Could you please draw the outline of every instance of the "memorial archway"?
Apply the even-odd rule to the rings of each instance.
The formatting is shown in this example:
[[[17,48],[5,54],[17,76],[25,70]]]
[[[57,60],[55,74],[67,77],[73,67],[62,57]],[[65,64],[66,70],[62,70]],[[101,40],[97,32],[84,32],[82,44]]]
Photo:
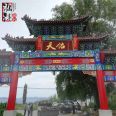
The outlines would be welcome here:
[[[0,72],[4,73],[7,72],[11,72],[13,80],[12,81],[10,87],[10,92],[8,101],[7,110],[14,110],[15,107],[16,93],[18,77],[18,73],[21,72],[28,72],[49,71],[73,70],[90,71],[96,71],[97,79],[97,83],[99,96],[100,108],[102,110],[108,110],[108,103],[104,82],[104,75],[109,76],[108,72],[106,71],[110,71],[113,72],[114,80],[116,76],[115,70],[116,72],[116,61],[112,58],[116,57],[116,51],[101,51],[101,46],[103,47],[104,40],[105,41],[107,41],[109,35],[107,34],[83,36],[81,36],[85,33],[90,16],[80,17],[82,18],[72,20],[56,21],[39,21],[33,20],[24,15],[24,19],[26,23],[31,34],[35,36],[34,38],[20,38],[18,37],[14,38],[7,35],[3,38],[15,52],[14,53],[13,61],[14,61],[12,65],[1,65],[0,68]]]

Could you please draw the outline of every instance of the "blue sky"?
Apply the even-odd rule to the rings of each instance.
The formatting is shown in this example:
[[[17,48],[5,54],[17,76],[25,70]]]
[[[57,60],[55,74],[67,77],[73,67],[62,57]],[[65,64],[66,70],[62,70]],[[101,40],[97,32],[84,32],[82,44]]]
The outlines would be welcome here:
[[[24,21],[21,20],[21,16],[22,17],[26,14],[30,16],[31,18],[38,19],[48,19],[52,18],[52,14],[51,10],[55,5],[59,5],[64,2],[66,2],[70,3],[72,1],[70,0],[0,0],[0,17],[2,16],[1,13],[1,4],[2,2],[13,1],[16,3],[16,8],[17,18],[18,18],[16,22],[4,23],[1,21],[1,17],[0,20],[0,49],[2,49],[11,50],[5,41],[2,40],[1,37],[4,37],[7,33],[15,37],[18,36],[30,37],[29,32]],[[32,74],[19,79],[18,84],[18,86],[23,87],[26,82],[30,88],[54,88],[56,87],[55,82],[55,76],[52,75],[52,72],[35,72],[37,73],[32,73]],[[28,90],[28,97],[48,97],[53,95],[56,94],[56,90]],[[9,91],[9,86],[8,88],[4,88],[0,86],[0,97],[8,97]],[[23,93],[23,89],[18,89],[17,94],[17,98],[22,97]]]

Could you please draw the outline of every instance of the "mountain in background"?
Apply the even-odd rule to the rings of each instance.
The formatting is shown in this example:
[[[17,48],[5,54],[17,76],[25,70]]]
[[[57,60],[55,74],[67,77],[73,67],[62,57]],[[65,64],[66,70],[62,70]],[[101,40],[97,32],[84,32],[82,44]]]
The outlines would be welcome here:
[[[47,100],[49,98],[45,97],[28,97],[27,99],[27,103],[31,103],[38,102],[43,100]],[[8,98],[4,97],[0,97],[0,103],[3,103],[8,101]],[[22,104],[22,98],[17,98],[16,101],[16,103],[21,104]]]

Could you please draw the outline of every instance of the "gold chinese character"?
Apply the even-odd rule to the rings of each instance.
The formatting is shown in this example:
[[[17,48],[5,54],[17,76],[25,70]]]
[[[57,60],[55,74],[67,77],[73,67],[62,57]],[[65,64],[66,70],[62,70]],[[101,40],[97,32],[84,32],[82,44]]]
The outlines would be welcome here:
[[[48,44],[46,50],[49,50],[51,47],[52,50],[56,50],[57,49],[52,46],[52,42],[48,42],[50,43]]]
[[[65,46],[63,42],[61,43],[59,43],[56,47],[56,48],[63,49],[65,48]]]

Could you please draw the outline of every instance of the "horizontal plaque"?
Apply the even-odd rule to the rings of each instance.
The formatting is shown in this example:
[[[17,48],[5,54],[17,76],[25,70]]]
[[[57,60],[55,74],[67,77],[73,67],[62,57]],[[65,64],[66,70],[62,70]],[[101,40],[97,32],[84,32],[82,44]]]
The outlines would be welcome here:
[[[66,51],[62,52],[64,51],[51,51],[53,52],[49,51],[44,51],[46,52],[42,52],[42,57],[46,58],[57,57],[73,57],[73,52]]]
[[[17,71],[21,72],[19,71],[24,72],[28,72],[26,71],[31,72],[29,71],[33,72],[42,71],[47,71],[49,69],[49,71],[57,70],[55,71],[59,70],[63,70],[61,69],[66,70],[80,70],[85,71],[83,70],[87,71],[102,70],[104,70],[104,67],[106,67],[106,65],[100,65],[99,64],[100,68],[98,68],[98,64],[73,64],[69,65],[71,64],[67,65],[66,64],[62,65],[64,64],[58,65],[53,65],[55,64],[51,65],[32,65],[28,64],[30,65],[18,65],[4,66],[1,65],[0,68],[0,72],[8,72]],[[111,71],[116,70],[116,68],[111,68],[113,69],[109,68],[106,70],[105,68],[105,71]],[[114,67],[113,65],[112,67]],[[47,68],[48,66],[48,69]],[[61,67],[63,68],[60,68]]]
[[[42,40],[71,40],[72,39],[72,35],[43,35],[42,38]]]
[[[66,50],[72,50],[73,49],[72,45],[72,41],[43,41],[42,48],[43,51],[58,51],[61,50],[59,51]]]
[[[33,59],[21,59],[19,63],[21,65],[57,65],[61,64],[59,65],[64,64],[68,64],[66,65],[73,64],[95,64],[95,62],[93,58],[37,58],[39,59],[35,58],[31,58]]]
[[[64,51],[42,51],[28,52],[20,52],[18,56],[17,57],[17,62],[19,62],[19,58],[48,58],[55,57],[53,58],[58,57],[69,57],[67,58],[72,57],[79,57],[77,58],[82,57],[94,57],[95,55],[93,50],[85,50],[87,51],[81,50],[82,51],[74,50],[75,51],[71,50],[70,51],[68,50]]]
[[[93,64],[83,64],[79,65],[20,65],[19,67],[19,71],[31,71],[35,72],[40,71],[54,71],[69,70],[96,70],[95,65]]]

